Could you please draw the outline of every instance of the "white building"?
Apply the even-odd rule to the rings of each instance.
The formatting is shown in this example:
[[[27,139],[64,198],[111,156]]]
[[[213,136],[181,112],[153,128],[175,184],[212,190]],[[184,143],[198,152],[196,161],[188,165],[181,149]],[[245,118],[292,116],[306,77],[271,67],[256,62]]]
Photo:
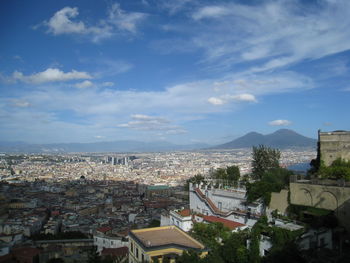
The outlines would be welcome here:
[[[219,217],[244,224],[250,227],[254,225],[263,213],[265,208],[261,202],[248,203],[246,197],[246,190],[243,188],[237,188],[223,189],[211,187],[207,185],[196,185],[190,184],[190,207],[191,211],[205,215]]]
[[[161,226],[165,226],[174,225],[178,227],[184,231],[187,232],[192,229],[193,225],[192,217],[190,209],[183,209],[181,210],[177,210],[171,211],[167,214],[166,215],[162,214],[161,217]]]
[[[118,236],[115,235],[111,233],[111,229],[106,227],[102,227],[99,229],[97,229],[93,235],[94,244],[97,248],[97,252],[101,253],[104,247],[105,248],[118,248],[128,246],[128,240],[125,238]]]

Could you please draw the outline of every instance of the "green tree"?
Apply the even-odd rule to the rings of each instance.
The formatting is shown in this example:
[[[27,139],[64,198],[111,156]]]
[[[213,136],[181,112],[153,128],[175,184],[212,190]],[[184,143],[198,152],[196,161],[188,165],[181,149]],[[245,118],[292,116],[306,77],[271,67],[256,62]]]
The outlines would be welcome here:
[[[225,168],[219,168],[215,170],[212,176],[212,178],[224,180],[227,180],[227,173]]]
[[[189,188],[189,183],[196,184],[198,184],[204,181],[205,178],[200,174],[199,174],[195,175],[196,176],[189,178],[187,181],[186,179],[185,188],[188,192]]]
[[[240,178],[240,171],[238,166],[229,166],[226,168],[227,176],[229,178],[227,178],[229,181],[238,182]]]
[[[326,167],[322,161],[321,160],[321,164],[319,168],[318,173],[321,178],[336,179],[345,179],[346,181],[350,181],[350,162],[347,161],[340,158],[337,158],[330,166]]]
[[[249,252],[246,246],[247,239],[247,235],[246,232],[239,232],[235,233],[232,233],[228,239],[224,241],[224,242],[223,246],[219,249],[221,256],[224,261],[224,262],[233,263],[248,263],[249,261]]]
[[[230,230],[221,223],[212,223],[208,224],[204,223],[195,223],[191,231],[191,235],[208,247],[211,249],[218,249],[221,240],[225,240],[229,237],[230,233]]]
[[[229,166],[225,168],[219,168],[214,171],[211,176],[214,179],[221,180],[221,183],[225,184],[223,185],[227,185],[231,186],[234,185],[239,181],[240,177],[240,171],[238,166]]]
[[[153,219],[148,226],[150,228],[155,227],[159,227],[160,225],[160,221],[155,219]]]
[[[273,168],[279,168],[279,160],[281,155],[279,150],[277,149],[270,148],[263,145],[259,145],[258,147],[253,146],[252,159],[252,175],[254,179],[261,179],[264,173]]]
[[[264,173],[261,180],[250,183],[246,183],[247,193],[247,201],[252,202],[262,197],[263,202],[267,205],[269,205],[271,197],[271,192],[280,192],[283,188],[287,187],[289,183],[289,179],[293,172],[283,168],[272,168]]]
[[[201,261],[200,257],[199,256],[195,251],[191,250],[187,251],[184,251],[182,255],[175,261],[178,263],[200,263]]]

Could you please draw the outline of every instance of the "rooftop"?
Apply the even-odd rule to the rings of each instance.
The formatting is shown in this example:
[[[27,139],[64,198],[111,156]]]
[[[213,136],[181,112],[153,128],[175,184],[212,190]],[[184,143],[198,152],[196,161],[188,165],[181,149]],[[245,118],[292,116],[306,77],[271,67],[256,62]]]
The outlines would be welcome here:
[[[175,226],[165,226],[163,227],[149,228],[133,230],[130,231],[131,235],[137,239],[141,244],[144,248],[148,249],[160,246],[164,246],[175,245],[195,249],[203,249],[206,247]]]
[[[101,227],[96,229],[97,231],[102,233],[106,233],[112,230],[112,228],[110,227],[104,226],[106,227]]]
[[[183,210],[176,211],[176,213],[183,217],[186,217],[191,215],[191,213],[190,209],[181,209]]]
[[[169,186],[165,185],[151,185],[146,188],[149,190],[168,190],[169,188]]]
[[[225,219],[219,217],[211,216],[203,216],[204,221],[205,221],[213,223],[221,223],[226,227],[227,227],[231,230],[232,230],[238,227],[245,226],[245,225],[238,222],[233,221]]]
[[[103,248],[102,252],[101,253],[102,256],[108,256],[106,255],[117,256],[126,256],[128,253],[128,247],[120,247],[118,248]]]

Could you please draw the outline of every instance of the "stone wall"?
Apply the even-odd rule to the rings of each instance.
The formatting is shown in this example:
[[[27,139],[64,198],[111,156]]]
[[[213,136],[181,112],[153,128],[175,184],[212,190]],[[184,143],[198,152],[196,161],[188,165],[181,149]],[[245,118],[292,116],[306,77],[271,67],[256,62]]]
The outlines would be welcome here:
[[[323,160],[326,166],[332,165],[332,162],[338,158],[341,158],[350,161],[350,131],[335,131],[333,132],[319,132],[319,136],[320,150],[321,160]]]
[[[288,201],[288,193],[289,191],[285,189],[282,189],[279,193],[275,192],[272,192],[271,195],[271,200],[269,205],[269,209],[272,211],[275,210],[279,210],[277,211],[283,214],[286,214],[286,211],[289,204]]]
[[[290,200],[291,204],[307,206],[325,209],[329,210],[333,210],[338,219],[340,224],[350,231],[350,187],[332,186],[311,184],[307,183],[290,183]]]

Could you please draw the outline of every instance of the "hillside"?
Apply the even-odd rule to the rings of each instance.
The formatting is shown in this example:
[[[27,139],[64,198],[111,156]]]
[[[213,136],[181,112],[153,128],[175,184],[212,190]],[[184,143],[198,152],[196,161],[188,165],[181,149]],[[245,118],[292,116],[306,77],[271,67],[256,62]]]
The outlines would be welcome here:
[[[230,142],[213,147],[211,148],[220,149],[227,149],[248,148],[262,144],[269,147],[278,148],[303,147],[317,147],[317,140],[315,139],[309,138],[299,134],[292,130],[286,129],[280,129],[273,133],[265,135],[255,132],[251,132]]]

